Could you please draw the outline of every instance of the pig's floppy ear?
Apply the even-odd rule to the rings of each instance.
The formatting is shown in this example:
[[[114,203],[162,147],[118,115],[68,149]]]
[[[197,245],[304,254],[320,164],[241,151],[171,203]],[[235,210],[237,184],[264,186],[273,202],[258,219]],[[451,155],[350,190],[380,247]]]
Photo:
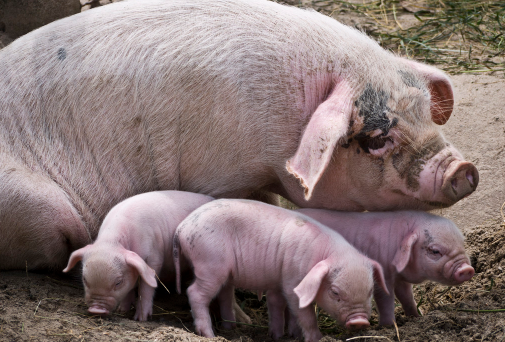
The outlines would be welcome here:
[[[352,112],[352,90],[346,81],[340,81],[335,87],[326,100],[319,105],[313,114],[302,136],[301,141],[294,156],[287,161],[286,165],[287,171],[299,179],[304,189],[305,200],[309,200],[316,185],[329,164],[335,148],[339,140],[345,137],[348,131],[350,121]]]
[[[128,265],[135,268],[141,277],[143,281],[151,287],[156,288],[157,286],[157,282],[155,276],[155,271],[145,263],[145,262],[136,252],[128,251],[125,256],[126,262]]]
[[[414,245],[418,238],[417,234],[413,232],[404,238],[400,246],[393,259],[392,264],[396,269],[399,274],[404,270],[407,265],[411,255],[412,250],[412,246]]]
[[[420,63],[409,60],[409,64],[416,70],[422,74],[428,81],[428,85],[431,96],[431,101],[430,108],[432,121],[439,125],[443,125],[447,122],[453,111],[454,101],[453,91],[451,82],[447,75],[440,70],[436,68]]]
[[[63,271],[65,273],[71,270],[77,263],[83,259],[83,257],[87,250],[89,250],[92,245],[91,244],[84,247],[74,251],[70,256],[67,266]]]
[[[379,285],[385,293],[389,295],[389,292],[387,288],[385,280],[382,266],[377,262],[375,260],[371,260],[372,265],[373,269],[373,274],[375,283]]]
[[[303,279],[298,286],[294,289],[294,293],[298,296],[299,300],[299,308],[304,308],[311,304],[315,298],[319,289],[323,279],[329,271],[329,267],[325,259],[316,264]]]

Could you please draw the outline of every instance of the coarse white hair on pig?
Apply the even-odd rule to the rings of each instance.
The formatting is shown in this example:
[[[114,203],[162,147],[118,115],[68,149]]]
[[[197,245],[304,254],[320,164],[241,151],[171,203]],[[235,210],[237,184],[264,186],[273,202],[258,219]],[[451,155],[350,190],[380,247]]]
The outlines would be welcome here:
[[[21,37],[0,51],[0,156],[2,163],[0,174],[0,269],[62,267],[70,252],[91,242],[107,212],[117,203],[136,194],[156,190],[181,190],[206,194],[216,197],[248,198],[255,193],[268,191],[282,195],[299,206],[356,211],[410,208],[426,210],[448,206],[471,193],[478,184],[478,170],[442,137],[435,124],[445,124],[452,111],[453,97],[450,79],[438,69],[399,57],[383,49],[366,35],[319,13],[260,0],[127,0],[61,19]]]

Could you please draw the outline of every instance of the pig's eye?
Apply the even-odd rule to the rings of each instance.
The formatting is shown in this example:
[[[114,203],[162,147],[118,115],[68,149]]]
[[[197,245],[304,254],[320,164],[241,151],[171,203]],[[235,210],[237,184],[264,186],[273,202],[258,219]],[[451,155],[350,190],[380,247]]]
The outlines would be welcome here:
[[[393,148],[394,144],[393,140],[389,137],[385,137],[380,135],[374,137],[366,136],[361,135],[356,137],[359,145],[366,153],[370,153],[378,156]]]
[[[118,287],[122,284],[123,280],[122,279],[117,281],[116,282],[115,286]]]
[[[368,139],[368,148],[373,150],[377,150],[384,147],[386,145],[386,141],[391,139],[378,136],[376,137],[375,137]]]
[[[338,291],[334,289],[331,289],[331,293],[335,300],[340,301],[340,296]]]
[[[428,250],[428,251],[430,254],[430,256],[436,259],[437,259],[443,256],[439,249],[433,247],[429,247]]]

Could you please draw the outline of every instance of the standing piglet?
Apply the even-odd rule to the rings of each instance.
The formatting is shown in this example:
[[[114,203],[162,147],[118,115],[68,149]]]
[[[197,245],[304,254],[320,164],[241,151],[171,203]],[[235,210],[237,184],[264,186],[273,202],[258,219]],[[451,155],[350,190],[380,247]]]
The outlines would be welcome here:
[[[115,206],[106,217],[101,227],[96,241],[72,253],[67,266],[63,271],[68,272],[79,260],[83,261],[83,281],[85,289],[85,299],[90,313],[102,315],[107,315],[118,307],[122,311],[128,311],[135,298],[134,289],[140,276],[138,292],[139,296],[134,319],[144,321],[152,314],[152,302],[157,283],[155,278],[156,274],[165,279],[173,278],[175,272],[172,259],[173,236],[178,225],[187,215],[203,204],[213,200],[211,196],[178,191],[161,191],[141,194],[128,199]]]
[[[340,235],[305,215],[256,201],[223,199],[204,205],[188,216],[177,229],[174,239],[174,259],[176,270],[178,291],[180,291],[179,268],[180,253],[190,261],[194,269],[195,280],[187,291],[192,310],[196,332],[207,337],[214,337],[208,307],[210,302],[216,295],[220,304],[222,319],[234,322],[232,307],[233,289],[237,287],[261,292],[266,291],[269,314],[269,334],[276,339],[284,334],[284,313],[287,304],[290,310],[289,333],[298,336],[301,328],[306,341],[318,341],[322,336],[317,325],[313,301],[348,328],[368,327],[374,276],[386,292],[381,265],[361,254]]]
[[[395,294],[401,304],[406,315],[413,316],[418,316],[417,307],[412,291],[412,284],[420,283],[426,280],[431,280],[447,285],[456,285],[473,278],[474,271],[465,252],[463,236],[454,223],[447,219],[423,212],[409,211],[370,213],[358,213],[342,212],[318,209],[300,209],[299,212],[311,217],[340,233],[359,250],[382,265],[389,294],[376,286],[374,295],[380,315],[380,325],[391,325],[394,321],[394,306]]]

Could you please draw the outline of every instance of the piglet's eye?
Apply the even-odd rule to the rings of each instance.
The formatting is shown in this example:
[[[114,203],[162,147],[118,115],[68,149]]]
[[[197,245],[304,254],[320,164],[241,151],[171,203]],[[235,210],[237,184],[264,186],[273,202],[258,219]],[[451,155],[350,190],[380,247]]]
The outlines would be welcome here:
[[[337,301],[340,301],[340,296],[338,291],[334,289],[331,289],[331,294],[333,298]]]
[[[441,251],[437,248],[433,247],[430,247],[427,249],[429,254],[431,258],[436,259],[438,259],[442,257],[442,255]]]
[[[118,281],[117,281],[115,285],[117,287],[121,285],[123,281],[122,279]]]

